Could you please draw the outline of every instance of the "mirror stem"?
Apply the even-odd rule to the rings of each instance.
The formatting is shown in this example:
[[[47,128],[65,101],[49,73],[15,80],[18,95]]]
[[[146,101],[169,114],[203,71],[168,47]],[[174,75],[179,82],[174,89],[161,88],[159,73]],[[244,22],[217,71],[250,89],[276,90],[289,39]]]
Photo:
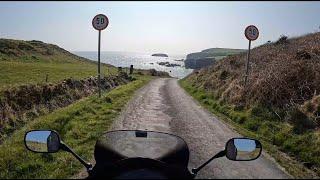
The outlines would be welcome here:
[[[203,164],[197,168],[193,168],[192,171],[192,172],[195,176],[200,170],[214,159],[222,157],[226,155],[226,153],[224,149],[223,151],[221,151],[207,161]]]
[[[69,152],[74,156],[86,167],[88,172],[93,169],[91,168],[93,167],[91,163],[89,163],[85,162],[82,158],[73,151],[72,150],[72,149],[68,147],[65,143],[61,141],[60,144],[61,147],[60,148],[65,151]]]

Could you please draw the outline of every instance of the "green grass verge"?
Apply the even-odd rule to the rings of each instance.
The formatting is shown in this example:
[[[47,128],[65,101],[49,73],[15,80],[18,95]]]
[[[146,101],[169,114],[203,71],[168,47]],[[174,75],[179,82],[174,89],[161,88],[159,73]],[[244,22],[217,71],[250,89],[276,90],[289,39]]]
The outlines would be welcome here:
[[[182,87],[195,99],[204,107],[214,114],[220,119],[226,122],[235,130],[244,136],[258,139],[263,143],[264,148],[280,165],[286,169],[286,171],[296,178],[318,178],[320,173],[318,167],[311,170],[303,166],[301,162],[305,162],[314,164],[319,167],[320,161],[320,134],[315,131],[311,131],[297,135],[292,132],[292,127],[289,123],[281,122],[269,114],[272,114],[261,107],[257,107],[247,110],[240,110],[235,107],[219,101],[211,94],[205,91],[204,89],[195,87],[185,79],[178,81]]]
[[[23,138],[26,131],[34,129],[53,129],[60,133],[62,140],[71,147],[82,157],[87,160],[91,159],[93,155],[94,145],[97,139],[104,131],[108,130],[114,119],[133,95],[135,91],[144,85],[153,78],[149,76],[135,76],[136,80],[125,85],[118,87],[111,91],[103,94],[103,97],[99,99],[96,95],[85,98],[67,107],[54,111],[54,112],[36,119],[21,129],[16,131],[10,138],[6,139],[0,147],[0,178],[66,178],[71,177],[77,173],[83,166],[70,154],[66,152],[61,152],[54,154],[45,154],[33,153],[27,150],[24,145]]]
[[[27,84],[45,83],[46,79],[46,75],[48,74],[48,81],[53,83],[62,81],[64,79],[69,78],[80,79],[98,75],[97,74],[97,64],[84,61],[67,62],[57,62],[45,60],[37,61],[31,61],[16,60],[12,61],[0,61],[0,91],[10,87]],[[106,65],[101,65],[101,72],[104,74],[116,73],[117,69],[114,67],[110,67]]]

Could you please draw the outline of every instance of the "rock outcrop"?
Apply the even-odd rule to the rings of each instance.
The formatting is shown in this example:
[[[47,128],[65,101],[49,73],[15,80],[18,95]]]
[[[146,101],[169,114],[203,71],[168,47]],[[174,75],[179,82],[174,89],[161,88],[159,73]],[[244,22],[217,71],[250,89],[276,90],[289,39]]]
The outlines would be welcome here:
[[[168,62],[158,62],[156,63],[163,66],[169,67],[182,66],[180,64],[176,64]]]

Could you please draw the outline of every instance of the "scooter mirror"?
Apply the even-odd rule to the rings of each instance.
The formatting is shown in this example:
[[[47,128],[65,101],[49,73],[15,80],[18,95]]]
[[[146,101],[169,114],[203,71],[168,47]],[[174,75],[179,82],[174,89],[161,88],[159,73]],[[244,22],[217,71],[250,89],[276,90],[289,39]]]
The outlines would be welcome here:
[[[232,138],[234,139],[230,139],[226,144],[225,153],[226,151],[226,156],[229,160],[238,161],[249,161],[257,159],[261,154],[262,149],[262,145],[261,144],[258,140],[246,138]]]
[[[54,131],[50,130],[34,130],[26,133],[25,136],[24,140],[26,148],[31,151],[35,152],[44,153],[54,153],[60,150],[60,138],[58,133]]]

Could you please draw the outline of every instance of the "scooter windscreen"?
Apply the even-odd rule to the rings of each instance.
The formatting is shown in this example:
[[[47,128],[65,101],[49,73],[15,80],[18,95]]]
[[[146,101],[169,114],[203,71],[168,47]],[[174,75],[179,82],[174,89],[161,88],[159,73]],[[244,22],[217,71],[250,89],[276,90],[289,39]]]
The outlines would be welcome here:
[[[95,147],[95,159],[97,164],[102,163],[112,163],[123,159],[140,157],[143,158],[148,158],[157,160],[174,165],[187,167],[189,159],[189,150],[187,145],[185,141],[181,138],[177,136],[165,133],[149,131],[141,131],[122,130],[118,131],[114,131],[108,132],[101,136],[98,140]]]

